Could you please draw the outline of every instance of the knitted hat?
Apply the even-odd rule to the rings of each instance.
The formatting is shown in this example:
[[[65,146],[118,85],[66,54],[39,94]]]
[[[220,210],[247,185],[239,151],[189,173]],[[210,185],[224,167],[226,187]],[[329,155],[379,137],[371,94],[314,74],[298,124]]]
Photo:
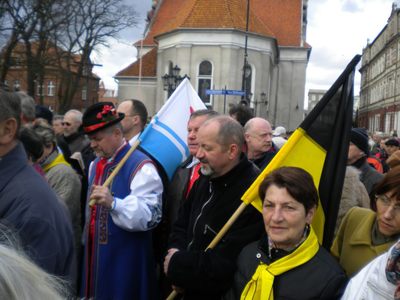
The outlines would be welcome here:
[[[87,134],[96,132],[104,129],[119,122],[124,118],[125,114],[121,113],[117,113],[113,103],[111,102],[99,102],[89,107],[85,112],[82,119],[82,125],[78,128],[78,132],[82,134]]]
[[[398,141],[395,139],[391,139],[386,142],[385,143],[386,147],[387,146],[391,145],[399,147],[399,141]]]
[[[369,152],[368,137],[367,131],[363,128],[354,128],[351,130],[351,134],[350,141],[355,145],[362,151],[366,154],[368,155]]]
[[[21,127],[19,132],[20,134],[20,140],[23,145],[29,159],[29,157],[31,157],[33,162],[36,162],[43,154],[43,142],[40,136],[35,132],[29,128],[25,127]]]
[[[38,106],[35,107],[35,118],[41,118],[45,119],[48,123],[48,124],[52,124],[53,114],[47,107],[38,105]]]

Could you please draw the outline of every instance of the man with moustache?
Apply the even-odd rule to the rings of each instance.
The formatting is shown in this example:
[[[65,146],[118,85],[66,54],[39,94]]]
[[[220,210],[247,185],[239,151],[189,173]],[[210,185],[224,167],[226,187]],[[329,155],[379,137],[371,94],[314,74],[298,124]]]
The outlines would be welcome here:
[[[172,227],[177,218],[179,206],[187,197],[194,183],[199,177],[199,173],[200,165],[199,161],[195,156],[198,150],[197,135],[199,128],[204,122],[213,117],[219,114],[213,110],[203,109],[205,110],[199,110],[192,113],[188,122],[187,129],[188,133],[187,138],[188,147],[190,156],[178,167],[168,187],[168,193],[165,212],[167,216],[168,233],[172,232]]]
[[[205,250],[218,233],[241,204],[241,197],[247,190],[256,178],[259,172],[242,152],[243,146],[243,129],[238,122],[228,116],[217,116],[205,122],[201,125],[197,134],[198,150],[195,157],[201,161],[200,176],[194,184],[186,200],[181,205],[169,242],[168,251],[164,263],[164,271],[176,291],[185,293],[185,299],[219,299],[232,285],[237,257],[244,246],[260,237],[263,231],[262,215],[252,206],[248,206],[229,230],[220,243],[212,249]]]
[[[272,138],[273,134],[272,128],[270,124],[267,120],[260,118],[254,118],[249,120],[246,124],[244,128],[245,133],[244,135],[247,145],[246,149],[248,158],[262,171],[266,167],[276,154],[278,150],[277,146],[272,142]]]
[[[97,157],[90,166],[89,176],[90,194],[88,201],[96,199],[96,205],[86,211],[86,222],[84,232],[84,255],[81,298],[90,299],[157,299],[155,269],[150,230],[158,224],[161,218],[161,196],[163,189],[161,181],[154,164],[148,157],[137,149],[132,153],[118,173],[109,187],[102,186],[106,180],[124,157],[131,147],[123,137],[121,121],[124,117],[124,113],[117,113],[112,102],[104,102],[95,104],[88,108],[83,117],[83,122],[79,129],[82,134],[87,134]]]

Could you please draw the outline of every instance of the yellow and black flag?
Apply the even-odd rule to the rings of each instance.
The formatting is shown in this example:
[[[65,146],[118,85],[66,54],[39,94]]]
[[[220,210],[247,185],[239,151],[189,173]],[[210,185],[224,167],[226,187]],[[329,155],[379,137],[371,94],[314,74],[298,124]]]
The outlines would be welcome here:
[[[346,167],[352,121],[353,107],[353,85],[355,68],[360,60],[360,55],[356,55],[336,81],[295,132],[245,194],[241,198],[247,205],[251,203],[262,213],[262,202],[258,195],[258,187],[268,173],[277,168],[284,166],[292,166],[302,168],[311,174],[319,193],[320,204],[314,216],[312,226],[321,244],[329,250],[332,242],[341,196]]]

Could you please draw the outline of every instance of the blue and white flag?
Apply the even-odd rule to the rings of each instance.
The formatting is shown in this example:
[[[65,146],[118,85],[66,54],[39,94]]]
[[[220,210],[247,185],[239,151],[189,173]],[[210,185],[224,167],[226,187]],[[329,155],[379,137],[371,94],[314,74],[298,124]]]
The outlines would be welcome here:
[[[141,147],[157,160],[163,167],[170,181],[176,169],[189,155],[187,144],[187,123],[192,112],[202,109],[206,109],[206,107],[192,86],[186,77],[173,93],[147,127],[139,137]]]

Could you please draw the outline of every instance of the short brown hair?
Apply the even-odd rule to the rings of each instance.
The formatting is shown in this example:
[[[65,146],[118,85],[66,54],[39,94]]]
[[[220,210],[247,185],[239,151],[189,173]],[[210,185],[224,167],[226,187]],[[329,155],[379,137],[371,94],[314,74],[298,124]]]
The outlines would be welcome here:
[[[400,166],[395,166],[397,167],[392,168],[383,178],[381,182],[377,185],[373,192],[370,196],[370,209],[376,212],[377,211],[376,204],[375,195],[381,195],[391,191],[393,192],[392,197],[396,197],[397,200],[400,200]]]
[[[280,188],[285,188],[292,198],[305,206],[306,215],[314,206],[318,206],[318,193],[313,181],[313,179],[311,175],[303,169],[295,167],[282,167],[274,170],[265,177],[264,181],[260,184],[259,189],[259,195],[263,203],[267,191],[270,186],[274,185]]]

